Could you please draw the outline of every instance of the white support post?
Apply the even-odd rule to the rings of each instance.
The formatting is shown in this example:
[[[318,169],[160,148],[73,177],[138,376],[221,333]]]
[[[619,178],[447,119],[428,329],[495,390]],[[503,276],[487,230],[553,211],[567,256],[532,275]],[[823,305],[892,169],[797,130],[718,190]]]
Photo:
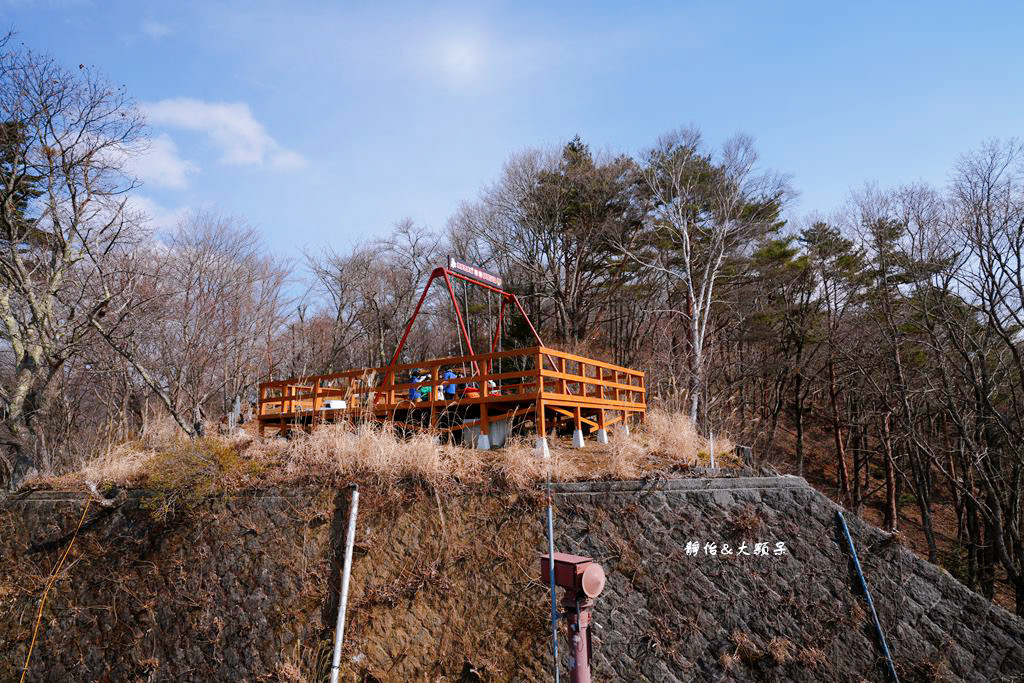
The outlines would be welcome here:
[[[358,499],[359,495],[357,486],[353,486],[349,511],[349,519],[346,540],[346,548],[339,595],[339,604],[331,672],[330,683],[338,683],[340,667],[340,660],[343,642],[349,583],[350,577],[358,508]]]
[[[547,437],[537,437],[535,444],[535,452],[543,458],[550,458],[550,451]]]
[[[606,429],[602,428],[597,430],[596,441],[599,444],[608,444],[608,437]]]
[[[572,447],[578,449],[583,448],[585,444],[582,430],[577,428],[574,432],[572,442]]]
[[[491,446],[489,435],[485,433],[481,433],[477,438],[476,445],[477,450],[490,450]]]

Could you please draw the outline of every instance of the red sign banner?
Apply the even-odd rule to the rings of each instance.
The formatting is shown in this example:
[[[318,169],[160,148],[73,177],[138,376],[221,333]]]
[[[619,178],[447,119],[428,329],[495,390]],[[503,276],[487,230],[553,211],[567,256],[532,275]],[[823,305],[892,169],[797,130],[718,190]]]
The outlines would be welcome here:
[[[500,289],[503,283],[502,278],[471,265],[463,263],[451,256],[448,256],[448,269]]]

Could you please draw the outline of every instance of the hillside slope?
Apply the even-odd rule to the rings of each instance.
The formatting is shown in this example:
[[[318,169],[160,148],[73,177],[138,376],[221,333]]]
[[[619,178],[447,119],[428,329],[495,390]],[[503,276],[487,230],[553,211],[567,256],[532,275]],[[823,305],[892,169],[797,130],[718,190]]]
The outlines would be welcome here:
[[[878,650],[834,523],[834,505],[795,476],[560,484],[556,496],[558,549],[597,557],[609,573],[608,587],[596,605],[596,680],[881,680]],[[49,595],[29,680],[319,680],[328,665],[346,492],[296,487],[206,500],[174,520],[155,520],[145,493],[126,495],[117,508],[92,507],[63,573]],[[535,492],[471,491],[441,495],[412,484],[398,492],[363,487],[344,664],[347,680],[546,680],[550,662],[545,587],[537,583],[537,554],[542,548],[542,500]],[[903,680],[1019,680],[1024,667],[1024,621],[989,603],[865,523],[850,519],[852,532]],[[41,589],[79,520],[83,502],[79,496],[39,491],[0,504],[0,679],[16,678],[26,653]],[[723,544],[785,543],[785,555],[705,555],[704,542]],[[686,554],[687,542],[699,542],[698,555]]]

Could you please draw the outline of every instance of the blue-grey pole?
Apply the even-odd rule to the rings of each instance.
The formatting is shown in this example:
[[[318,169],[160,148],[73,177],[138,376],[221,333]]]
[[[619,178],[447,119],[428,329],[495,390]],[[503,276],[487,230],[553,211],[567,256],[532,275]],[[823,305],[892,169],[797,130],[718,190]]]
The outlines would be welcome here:
[[[549,487],[548,492],[548,576],[551,581],[549,588],[551,589],[551,651],[555,659],[555,683],[558,683],[558,604],[555,598],[555,525],[552,519],[551,504],[551,491]]]
[[[857,553],[849,530],[841,511],[837,510],[836,514],[848,544],[859,580],[872,616],[877,634],[884,654],[886,658],[889,673],[894,683],[899,682],[890,651],[885,637],[865,578],[863,574]]]
[[[553,510],[550,477],[550,471],[547,489],[548,502],[547,511],[547,519],[549,562],[549,585],[551,601],[552,646],[553,656],[554,678],[556,683],[560,681],[559,668],[557,619],[558,618],[556,596],[555,581],[554,558],[553,527]]]

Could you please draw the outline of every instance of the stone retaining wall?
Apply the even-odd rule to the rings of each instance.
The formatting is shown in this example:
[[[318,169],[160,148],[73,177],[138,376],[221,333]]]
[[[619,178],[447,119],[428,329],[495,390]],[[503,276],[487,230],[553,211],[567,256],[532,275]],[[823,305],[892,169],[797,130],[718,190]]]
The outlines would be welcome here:
[[[558,485],[555,497],[558,550],[592,556],[605,566],[609,584],[595,607],[595,680],[750,680],[884,680],[873,630],[835,523],[835,506],[797,477],[739,477],[640,482],[595,482]],[[29,680],[320,680],[328,668],[347,495],[330,489],[295,488],[212,499],[170,520],[156,521],[144,493],[133,493],[111,509],[94,505],[47,603]],[[543,498],[535,493],[481,492],[441,495],[414,486],[397,495],[363,487],[344,663],[346,680],[547,680],[550,665],[546,587],[537,583],[537,554],[543,550]],[[917,558],[877,529],[847,517],[902,680],[1019,680],[1024,667],[1024,622],[965,588],[947,573]],[[76,495],[42,492],[0,502],[0,680],[18,679],[42,588],[81,515],[83,499]],[[767,556],[752,554],[756,543],[769,543]]]

